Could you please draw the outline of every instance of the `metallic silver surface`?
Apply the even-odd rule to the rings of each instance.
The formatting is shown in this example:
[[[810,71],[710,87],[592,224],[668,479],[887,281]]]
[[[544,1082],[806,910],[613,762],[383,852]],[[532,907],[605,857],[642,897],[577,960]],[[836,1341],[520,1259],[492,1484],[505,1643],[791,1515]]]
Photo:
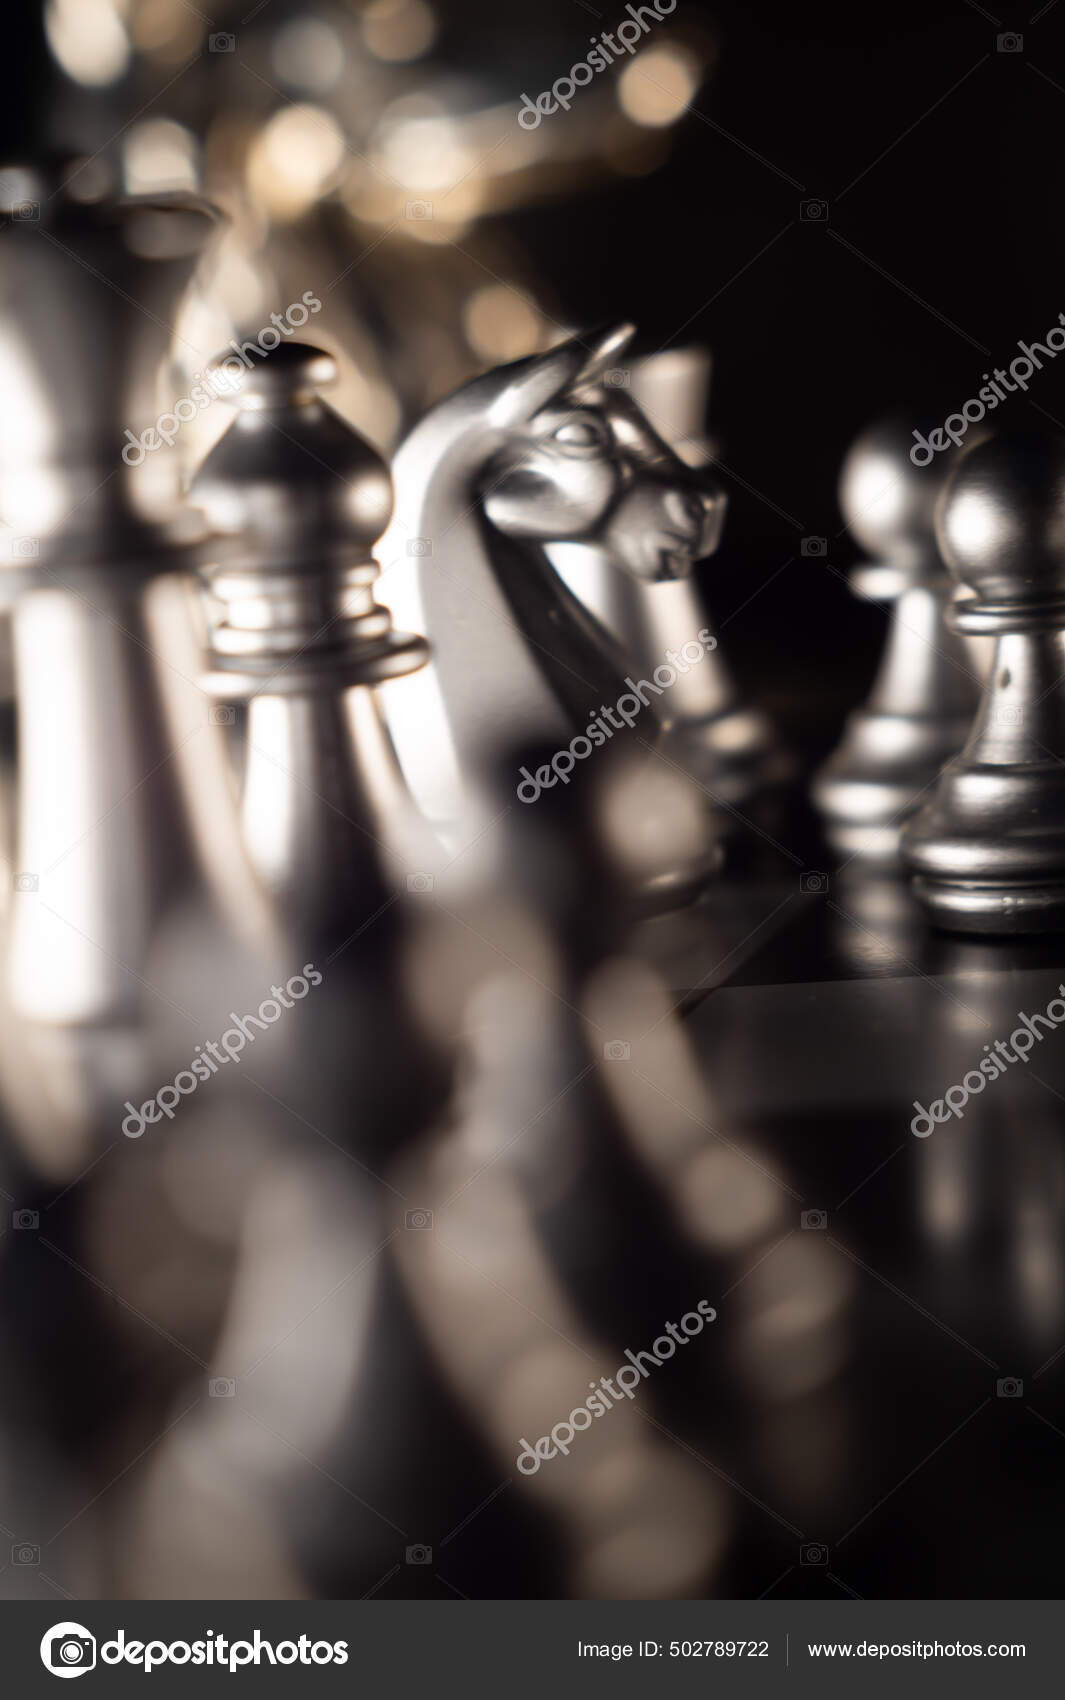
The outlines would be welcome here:
[[[192,532],[180,529],[172,461],[165,453],[122,456],[128,432],[138,436],[160,410],[154,383],[168,348],[175,308],[215,222],[209,207],[188,198],[82,205],[68,193],[60,175],[12,168],[0,180],[10,200],[39,206],[39,218],[9,220],[0,287],[0,508],[7,526],[0,579],[12,605],[19,745],[15,875],[7,979],[15,1011],[32,1021],[81,1025],[128,1017],[144,998],[140,980],[150,927],[178,831],[180,809],[163,762],[154,688],[154,659],[143,625],[142,589],[157,574],[189,567]]]
[[[193,481],[192,494],[216,532],[203,574],[210,636],[205,688],[221,702],[247,704],[242,799],[245,842],[250,858],[289,926],[312,935],[328,925],[344,935],[388,898],[379,864],[403,788],[372,687],[423,666],[429,649],[423,638],[393,630],[390,612],[374,599],[379,569],[369,553],[392,512],[391,484],[385,462],[318,396],[317,388],[335,378],[334,360],[320,349],[294,342],[279,345],[241,381],[235,418]]]
[[[700,665],[679,677],[660,707],[665,749],[710,795],[733,807],[745,803],[780,771],[779,741],[767,716],[742,702],[720,647],[711,652]],[[566,544],[549,548],[550,559],[571,590],[612,633],[637,674],[653,673],[670,649],[679,650],[703,629],[715,630],[713,622],[690,576],[648,583],[617,570],[616,564],[606,553]],[[711,365],[709,352],[698,348],[678,348],[636,360],[622,375],[655,430],[685,464],[704,467],[712,451],[704,433]],[[722,814],[722,828],[736,817]]]
[[[852,570],[851,582],[856,595],[892,604],[886,648],[868,699],[848,720],[842,740],[815,778],[812,792],[831,845],[839,854],[879,865],[896,864],[902,826],[947,761],[964,743],[978,698],[979,682],[971,655],[945,618],[954,588],[939,558],[934,531],[935,505],[952,462],[947,454],[929,466],[915,467],[909,453],[913,440],[910,421],[892,416],[867,429],[851,447],[840,476],[840,504],[850,530],[875,559]]]
[[[1065,528],[1065,437],[1015,435],[978,444],[962,459],[944,491],[937,518],[937,535],[946,561],[969,593],[958,601],[953,616],[958,632],[995,636],[994,660],[977,717],[965,749],[944,769],[933,798],[908,825],[902,842],[905,860],[916,875],[915,891],[940,925],[954,930],[1009,933],[1065,929]]]
[[[623,386],[609,382],[633,331],[624,325],[564,344],[475,381],[430,411],[395,456],[395,518],[377,553],[388,573],[388,595],[399,618],[428,632],[434,660],[418,681],[385,697],[389,724],[405,772],[423,812],[446,828],[480,799],[499,751],[535,738],[562,751],[627,691],[631,662],[555,571],[551,548],[562,543],[596,552],[615,574],[650,584],[682,578],[718,542],[725,498],[708,476],[685,465],[656,434]],[[689,864],[681,881],[671,869],[668,889],[692,888],[720,858],[709,823],[699,876]],[[634,725],[640,744],[657,748],[661,735],[656,698],[650,698]]]

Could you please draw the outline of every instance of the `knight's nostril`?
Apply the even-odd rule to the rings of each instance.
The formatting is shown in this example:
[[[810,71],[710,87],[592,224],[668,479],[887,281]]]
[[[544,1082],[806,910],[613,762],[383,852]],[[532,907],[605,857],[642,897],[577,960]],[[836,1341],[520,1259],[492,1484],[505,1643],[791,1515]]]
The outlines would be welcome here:
[[[697,493],[689,491],[674,490],[667,493],[666,506],[668,512],[675,523],[688,525],[694,527],[701,525],[705,512],[703,500]]]

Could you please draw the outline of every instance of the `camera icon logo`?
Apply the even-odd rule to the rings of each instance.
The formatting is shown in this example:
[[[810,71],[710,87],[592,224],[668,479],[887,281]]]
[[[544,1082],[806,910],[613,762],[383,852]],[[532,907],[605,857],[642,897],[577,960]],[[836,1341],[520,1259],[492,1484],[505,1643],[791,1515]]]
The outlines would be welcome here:
[[[432,539],[419,537],[408,540],[406,547],[406,553],[412,557],[422,557],[431,556],[433,551]]]
[[[12,1212],[12,1227],[16,1230],[37,1230],[39,1226],[39,1212],[28,1209],[18,1209]]]
[[[223,1377],[209,1379],[209,1396],[217,1398],[231,1398],[235,1396],[236,1388],[235,1378]]]
[[[1023,35],[1015,32],[1006,32],[996,36],[996,50],[1000,53],[1016,54],[1023,52]]]
[[[34,1545],[24,1544],[17,1544],[12,1546],[11,1553],[11,1565],[37,1567],[40,1563],[40,1548]]]
[[[629,1060],[632,1046],[627,1042],[615,1040],[604,1043],[603,1052],[605,1060]]]
[[[991,719],[998,725],[1010,727],[1022,725],[1024,717],[1023,710],[1020,706],[1012,706],[1000,705],[992,711]]]
[[[211,725],[227,726],[235,724],[235,709],[231,706],[215,704],[209,707],[208,714],[208,720]]]
[[[829,212],[828,202],[821,199],[808,199],[800,202],[800,221],[827,224]]]
[[[631,373],[630,369],[615,368],[607,371],[604,376],[603,381],[607,386],[619,388],[630,388]]]
[[[1005,1377],[996,1381],[996,1393],[999,1398],[1023,1398],[1024,1385],[1023,1380],[1013,1377]]]
[[[35,873],[21,872],[14,877],[14,888],[17,893],[31,893],[39,890],[39,878]]]
[[[433,875],[425,872],[415,872],[407,875],[406,884],[408,892],[419,894],[433,891],[435,881]]]
[[[406,203],[405,216],[411,220],[431,220],[433,216],[433,206],[431,202],[424,200],[413,200]]]
[[[800,1225],[803,1230],[815,1230],[822,1231],[827,1230],[828,1222],[828,1215],[825,1210],[817,1209],[802,1211],[800,1218]]]
[[[828,548],[827,541],[824,537],[808,536],[802,539],[800,545],[800,553],[802,557],[811,558],[827,558]]]
[[[74,1622],[60,1622],[47,1631],[40,1642],[40,1655],[43,1664],[52,1674],[63,1679],[78,1677],[96,1667],[96,1642],[94,1636],[83,1626]]]
[[[209,36],[209,50],[213,53],[230,53],[235,51],[236,39],[234,33],[220,32]]]
[[[423,1231],[431,1229],[433,1224],[433,1212],[430,1210],[414,1208],[405,1212],[404,1222],[405,1228],[417,1231]]]
[[[37,221],[40,217],[40,204],[35,201],[22,201],[13,206],[11,215],[14,219],[24,221]]]
[[[800,892],[804,893],[825,894],[828,890],[828,878],[826,874],[820,871],[808,870],[801,874],[799,882]]]
[[[829,1551],[826,1545],[819,1543],[806,1543],[799,1548],[799,1563],[804,1566],[826,1566],[829,1558]]]
[[[432,1561],[432,1547],[419,1543],[406,1547],[406,1564],[429,1565]]]
[[[39,540],[32,537],[19,537],[12,542],[11,552],[13,559],[34,559],[39,557]]]

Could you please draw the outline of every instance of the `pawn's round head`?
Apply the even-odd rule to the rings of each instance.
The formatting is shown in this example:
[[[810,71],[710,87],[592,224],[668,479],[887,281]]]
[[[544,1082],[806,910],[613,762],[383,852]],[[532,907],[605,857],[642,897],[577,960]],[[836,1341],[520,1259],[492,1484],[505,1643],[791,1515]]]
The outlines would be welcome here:
[[[985,604],[1045,602],[1065,598],[1065,435],[1032,433],[997,436],[975,446],[961,458],[942,492],[937,513],[937,535],[943,556],[954,575]]]
[[[918,464],[912,457],[918,438],[925,435],[918,421],[902,415],[894,415],[878,420],[859,435],[846,456],[840,475],[839,500],[847,525],[860,544],[873,555],[902,566],[924,564],[935,557],[935,507],[947,475],[958,456],[952,445],[928,464]]]

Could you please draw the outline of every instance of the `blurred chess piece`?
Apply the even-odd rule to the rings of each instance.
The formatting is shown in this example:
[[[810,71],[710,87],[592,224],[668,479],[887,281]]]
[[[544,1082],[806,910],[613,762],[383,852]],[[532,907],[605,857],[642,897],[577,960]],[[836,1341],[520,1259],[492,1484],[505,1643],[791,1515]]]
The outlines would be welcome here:
[[[451,1116],[391,1176],[400,1191],[426,1206],[428,1233],[404,1236],[396,1249],[412,1300],[445,1374],[529,1506],[551,1515],[562,1535],[565,1591],[602,1597],[669,1597],[705,1584],[725,1544],[725,1508],[701,1471],[654,1432],[671,1403],[665,1377],[699,1380],[695,1353],[713,1353],[714,1335],[691,1347],[690,1377],[678,1365],[639,1391],[637,1405],[603,1382],[569,1454],[529,1463],[536,1439],[582,1402],[635,1338],[655,1339],[667,1318],[695,1307],[697,1275],[675,1243],[611,1103],[601,1060],[627,1048],[584,1018],[589,978],[624,945],[628,872],[607,860],[606,845],[629,819],[624,798],[600,807],[625,766],[615,751],[600,754],[597,783],[550,792],[534,809],[507,809],[496,822],[506,882],[490,885],[438,946],[437,975],[451,990],[446,1016],[461,1021],[464,1058]],[[498,800],[504,805],[515,766],[538,767],[548,749],[519,747],[497,769]],[[609,1535],[619,1524],[631,1532],[621,1543]],[[668,1520],[677,1538],[658,1538]],[[480,1326],[467,1326],[474,1307]]]
[[[888,417],[861,433],[845,460],[840,481],[840,503],[849,528],[875,558],[852,569],[851,583],[856,595],[893,604],[886,649],[868,700],[849,718],[842,741],[815,777],[813,792],[830,843],[839,855],[885,866],[896,862],[902,825],[967,735],[980,688],[972,656],[946,619],[953,586],[939,559],[934,530],[935,505],[953,461],[948,453],[928,467],[917,467],[909,457],[914,438],[908,420]]]
[[[89,1045],[69,1077],[55,1055],[43,1071],[48,1091],[84,1105],[105,1082],[128,1087],[128,1041],[151,989],[143,976],[151,935],[175,882],[188,873],[183,811],[158,704],[159,654],[144,610],[147,588],[162,575],[191,571],[201,528],[180,506],[173,460],[147,451],[139,437],[158,415],[157,374],[166,355],[177,304],[216,222],[210,208],[188,197],[85,204],[74,197],[61,170],[13,167],[0,174],[8,238],[0,290],[0,367],[4,426],[0,451],[0,509],[4,522],[2,589],[12,613],[18,743],[15,849],[6,970],[7,999],[16,1018],[35,1025],[38,1043]],[[204,708],[200,764],[217,761]],[[88,1039],[110,1028],[117,1051]]]
[[[978,443],[961,458],[942,496],[936,530],[945,560],[965,591],[952,615],[958,632],[994,636],[994,657],[980,707],[966,746],[943,771],[933,796],[906,829],[902,848],[919,897],[939,925],[952,930],[993,933],[1056,931],[1065,929],[1065,694],[1065,551],[1061,521],[1065,508],[1065,437],[1018,434]]]
[[[431,410],[395,458],[396,512],[378,553],[388,572],[388,594],[401,620],[427,632],[435,652],[430,667],[402,693],[386,694],[386,713],[404,771],[424,812],[444,829],[483,802],[498,749],[535,739],[556,753],[516,794],[524,804],[568,778],[581,762],[616,736],[658,752],[662,735],[657,706],[690,659],[659,668],[657,678],[634,681],[613,639],[563,582],[551,559],[549,546],[568,540],[603,554],[615,572],[648,582],[685,576],[718,539],[725,501],[714,482],[683,464],[656,435],[622,386],[610,385],[609,375],[632,333],[622,325],[492,372]],[[656,884],[667,901],[684,901],[720,862],[715,828],[708,816],[702,855],[683,866],[667,853]],[[700,656],[706,645],[692,634]]]
[[[755,795],[784,776],[787,764],[772,725],[764,713],[743,703],[716,641],[697,665],[680,674],[658,707],[664,731],[663,749],[722,805],[721,824],[726,831],[737,819],[731,810],[747,805]],[[692,577],[664,578],[650,583],[620,571],[608,555],[580,543],[550,544],[547,554],[571,590],[613,634],[636,674],[652,674],[671,650],[679,652],[704,629],[715,630]],[[631,366],[607,373],[607,380],[628,388],[659,436],[686,465],[705,468],[712,460],[712,446],[705,433],[711,362],[709,351],[695,347],[673,349],[633,360]]]

